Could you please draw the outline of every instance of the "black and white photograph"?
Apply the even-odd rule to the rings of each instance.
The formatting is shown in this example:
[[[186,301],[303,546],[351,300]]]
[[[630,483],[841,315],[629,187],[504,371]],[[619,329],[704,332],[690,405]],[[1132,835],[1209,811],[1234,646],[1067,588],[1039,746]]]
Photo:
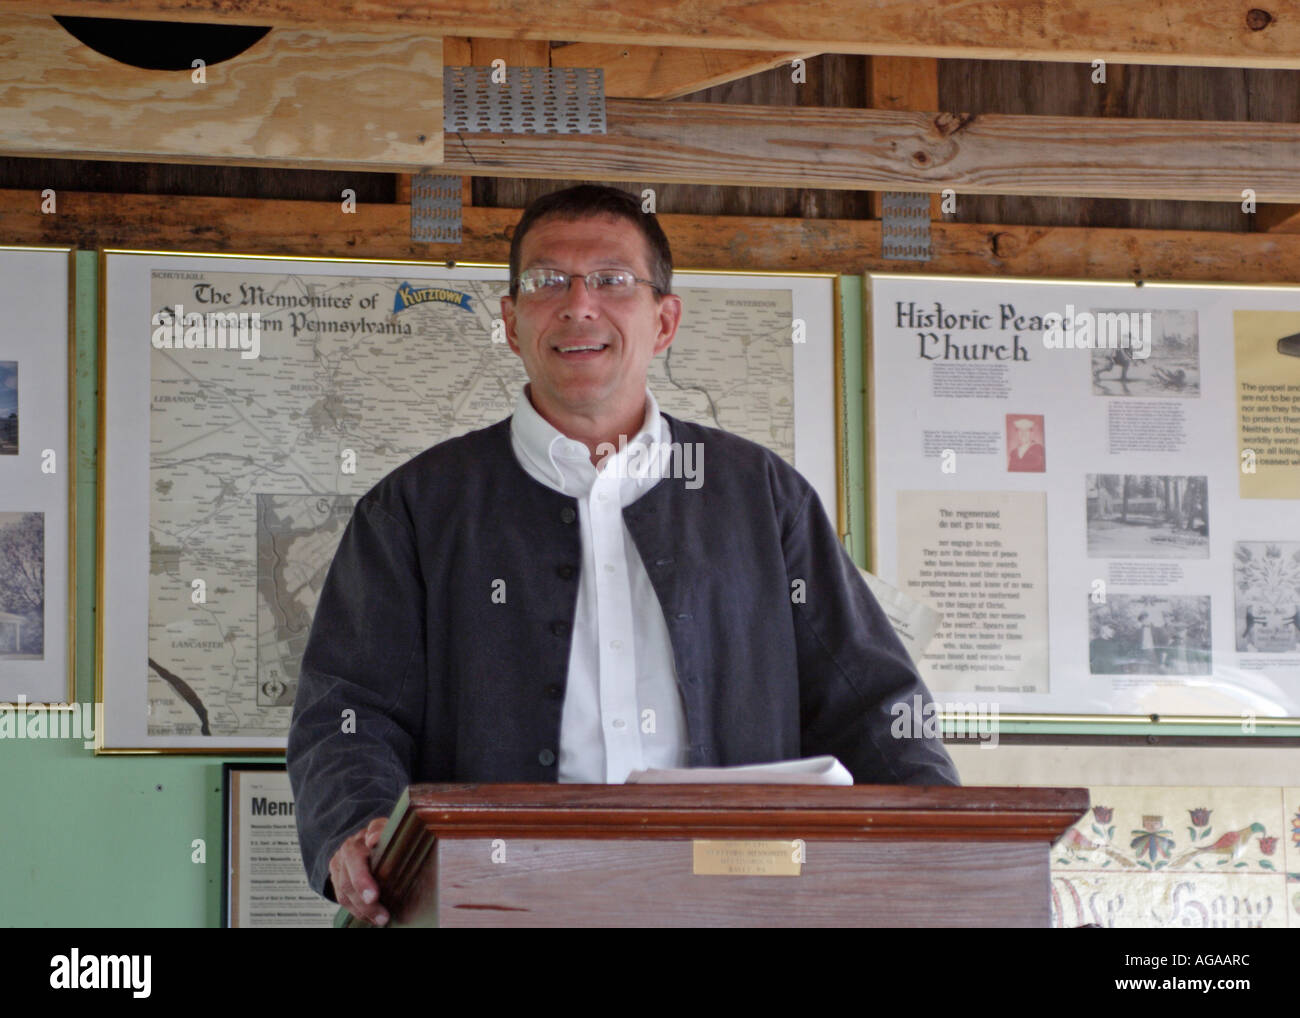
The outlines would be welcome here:
[[[1093,558],[1203,559],[1209,557],[1208,489],[1206,476],[1088,474],[1086,481],[1088,557]]]
[[[0,360],[0,455],[17,455],[19,448],[18,383],[18,363],[13,361]]]
[[[41,660],[44,656],[44,617],[45,595],[44,554],[44,514],[40,512],[0,512],[0,661],[27,660]]]
[[[1089,668],[1092,675],[1138,674],[1170,675],[1208,675],[1212,673],[1210,618],[1211,597],[1195,595],[1134,595],[1112,594],[1100,605],[1089,599]]]
[[[1235,621],[1236,650],[1240,653],[1293,653],[1300,648],[1300,542],[1266,541],[1240,541],[1235,544],[1234,563]]]
[[[1092,310],[1093,318],[1100,323],[1114,322],[1115,344],[1099,345],[1107,336],[1095,337],[1091,355],[1092,393],[1101,396],[1175,397],[1195,398],[1200,396],[1199,335],[1197,313],[1192,310],[1146,310],[1099,308]]]

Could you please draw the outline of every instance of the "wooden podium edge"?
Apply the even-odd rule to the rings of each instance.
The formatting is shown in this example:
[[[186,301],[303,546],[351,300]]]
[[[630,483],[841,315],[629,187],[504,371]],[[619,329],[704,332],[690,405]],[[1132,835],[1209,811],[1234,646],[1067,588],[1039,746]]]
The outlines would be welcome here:
[[[408,786],[398,801],[370,863],[385,900],[404,900],[439,838],[550,838],[672,840],[747,838],[793,838],[856,841],[941,840],[1054,843],[1090,808],[1090,794],[1086,788],[980,788],[903,786],[669,785],[424,784]],[[370,927],[340,907],[334,923],[338,928]]]

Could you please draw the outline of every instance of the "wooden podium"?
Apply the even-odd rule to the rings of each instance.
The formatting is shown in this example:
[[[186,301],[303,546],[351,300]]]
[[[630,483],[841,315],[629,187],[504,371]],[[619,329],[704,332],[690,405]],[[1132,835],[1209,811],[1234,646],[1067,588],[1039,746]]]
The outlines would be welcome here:
[[[398,803],[371,860],[393,927],[572,926],[1049,926],[1049,848],[1090,806],[1086,788],[977,788],[904,786],[427,784],[409,786]],[[336,926],[368,926],[340,909]]]

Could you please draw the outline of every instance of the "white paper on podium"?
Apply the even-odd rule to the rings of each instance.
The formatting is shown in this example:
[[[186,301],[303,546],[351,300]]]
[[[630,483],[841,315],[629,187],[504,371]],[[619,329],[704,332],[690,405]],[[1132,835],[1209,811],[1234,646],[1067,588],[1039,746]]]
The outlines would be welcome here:
[[[942,621],[942,615],[929,605],[909,596],[876,576],[859,567],[859,571],[884,612],[914,663],[919,665],[922,656]]]
[[[629,773],[626,783],[661,784],[699,784],[714,783],[737,784],[789,784],[849,786],[853,784],[852,776],[835,756],[825,755],[816,757],[763,764],[726,767],[635,770]]]

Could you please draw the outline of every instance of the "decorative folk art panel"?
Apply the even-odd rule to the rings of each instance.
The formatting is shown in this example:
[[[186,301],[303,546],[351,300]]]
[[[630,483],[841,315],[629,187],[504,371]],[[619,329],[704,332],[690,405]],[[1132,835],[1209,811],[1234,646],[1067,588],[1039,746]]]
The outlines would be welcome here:
[[[1093,806],[1052,850],[1052,925],[1072,928],[1087,924],[1121,928],[1226,928],[1247,927],[1300,928],[1300,788],[1242,787],[1103,786],[1090,789]]]

